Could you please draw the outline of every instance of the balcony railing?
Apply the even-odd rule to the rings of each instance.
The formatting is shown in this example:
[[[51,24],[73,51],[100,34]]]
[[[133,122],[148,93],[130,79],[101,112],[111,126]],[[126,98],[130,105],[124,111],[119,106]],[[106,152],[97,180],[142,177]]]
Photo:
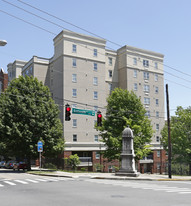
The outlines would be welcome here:
[[[80,163],[79,167],[80,166],[92,166],[92,158],[90,157],[79,157]]]

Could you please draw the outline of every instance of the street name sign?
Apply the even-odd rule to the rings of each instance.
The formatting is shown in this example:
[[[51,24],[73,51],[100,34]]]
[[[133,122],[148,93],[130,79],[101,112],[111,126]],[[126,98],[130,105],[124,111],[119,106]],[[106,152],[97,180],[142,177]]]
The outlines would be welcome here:
[[[95,116],[95,111],[91,110],[86,110],[80,109],[72,108],[72,113],[75,114],[80,114],[84,115]]]
[[[37,144],[38,152],[43,152],[43,145],[42,141],[38,141],[38,146]]]

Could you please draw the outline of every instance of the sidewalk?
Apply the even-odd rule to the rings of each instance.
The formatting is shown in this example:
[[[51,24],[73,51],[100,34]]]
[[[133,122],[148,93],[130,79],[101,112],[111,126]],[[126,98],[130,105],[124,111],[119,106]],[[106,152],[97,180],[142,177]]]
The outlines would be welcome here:
[[[39,168],[32,168],[32,172],[29,173],[32,174],[33,174],[45,176],[64,177],[71,178],[84,178],[97,179],[101,179],[120,180],[138,180],[163,181],[191,181],[191,176],[173,176],[173,174],[171,180],[170,178],[169,180],[168,175],[152,174],[139,174],[139,176],[137,177],[118,176],[115,176],[115,173],[77,173],[57,171],[50,171],[43,169],[42,169],[40,173],[37,173],[37,171],[40,171]]]

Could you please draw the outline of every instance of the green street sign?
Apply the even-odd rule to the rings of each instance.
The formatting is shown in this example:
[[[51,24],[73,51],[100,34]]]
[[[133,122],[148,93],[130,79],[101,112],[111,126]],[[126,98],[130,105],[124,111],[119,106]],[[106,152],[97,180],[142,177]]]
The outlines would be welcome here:
[[[95,111],[91,110],[86,110],[80,109],[72,108],[72,113],[75,114],[80,114],[84,115],[95,116]]]

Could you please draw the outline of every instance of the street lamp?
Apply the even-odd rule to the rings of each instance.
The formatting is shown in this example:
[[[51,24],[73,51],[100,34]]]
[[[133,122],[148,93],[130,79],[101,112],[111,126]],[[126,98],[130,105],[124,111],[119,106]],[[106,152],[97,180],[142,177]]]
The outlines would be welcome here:
[[[4,46],[8,43],[7,42],[6,40],[0,40],[0,46]]]

